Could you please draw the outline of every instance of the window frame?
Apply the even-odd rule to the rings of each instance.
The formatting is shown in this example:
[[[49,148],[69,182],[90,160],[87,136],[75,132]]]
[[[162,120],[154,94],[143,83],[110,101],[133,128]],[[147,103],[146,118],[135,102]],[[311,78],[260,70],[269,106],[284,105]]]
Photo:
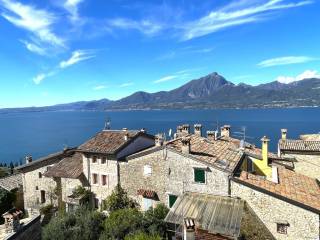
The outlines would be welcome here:
[[[151,165],[147,164],[143,166],[143,175],[146,177],[152,176],[152,174],[153,170]],[[148,173],[147,171],[148,169]]]
[[[101,157],[101,164],[104,164],[108,165],[107,161],[107,157]]]
[[[97,173],[92,173],[92,184],[95,185],[99,185],[99,174]],[[96,175],[96,180],[95,178]],[[95,180],[97,181],[94,181]]]
[[[91,162],[93,164],[98,164],[98,157],[94,155],[93,157],[92,155]]]
[[[207,183],[207,179],[206,170],[205,168],[198,167],[194,167],[193,170],[193,182],[197,184],[205,184]],[[196,181],[196,171],[200,171],[199,170],[203,171],[204,175],[204,182]]]
[[[276,229],[278,234],[280,234],[287,235],[288,233],[288,228],[289,224],[283,223],[276,223],[276,228],[278,229]]]
[[[42,178],[42,172],[38,172],[38,177],[39,179]]]
[[[46,202],[46,194],[45,190],[40,190],[40,203],[43,204]]]
[[[108,182],[109,178],[108,175],[106,175],[102,174],[101,177],[101,185],[105,187],[107,187],[109,184],[109,180]],[[103,179],[105,176],[105,183],[104,185],[104,180]]]
[[[170,208],[174,205],[178,198],[178,196],[174,194],[168,194],[168,207]],[[170,197],[175,197],[175,200],[171,206],[170,205]]]

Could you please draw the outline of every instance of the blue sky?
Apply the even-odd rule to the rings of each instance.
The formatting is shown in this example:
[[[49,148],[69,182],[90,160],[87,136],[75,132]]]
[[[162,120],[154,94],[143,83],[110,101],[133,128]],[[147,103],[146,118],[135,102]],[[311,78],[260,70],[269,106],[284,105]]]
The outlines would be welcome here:
[[[217,72],[233,83],[259,84],[276,80],[286,83],[320,75],[320,2],[315,0],[239,0],[235,1],[163,0],[134,1],[130,0],[62,0],[40,1],[0,0],[0,70],[1,84],[0,107],[42,106],[84,100],[89,100],[105,98],[118,99],[139,90],[151,92],[170,90],[183,84],[190,80],[213,72]]]

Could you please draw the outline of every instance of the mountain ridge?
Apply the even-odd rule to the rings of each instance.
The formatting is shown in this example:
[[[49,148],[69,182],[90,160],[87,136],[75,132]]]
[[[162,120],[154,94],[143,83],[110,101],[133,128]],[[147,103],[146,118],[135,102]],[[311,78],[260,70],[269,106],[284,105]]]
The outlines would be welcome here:
[[[142,91],[138,91],[126,97],[113,101],[106,98],[98,100],[88,101],[80,101],[71,103],[59,104],[51,106],[39,107],[14,108],[0,109],[0,113],[13,112],[40,111],[95,111],[118,110],[149,109],[156,109],[197,108],[252,108],[263,107],[267,108],[274,107],[301,107],[310,106],[308,107],[320,106],[320,79],[316,78],[306,79],[299,81],[286,84],[275,81],[255,86],[243,83],[235,84],[227,80],[216,72],[214,72],[203,77],[189,81],[181,86],[171,90],[152,93]]]

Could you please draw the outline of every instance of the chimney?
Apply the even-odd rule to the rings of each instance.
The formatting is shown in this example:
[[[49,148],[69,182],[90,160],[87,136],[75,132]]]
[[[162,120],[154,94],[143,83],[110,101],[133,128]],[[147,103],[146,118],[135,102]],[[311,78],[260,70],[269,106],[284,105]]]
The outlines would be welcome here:
[[[201,137],[202,135],[202,125],[200,124],[194,124],[194,134]]]
[[[217,140],[217,131],[207,131],[207,139],[211,141],[213,141]]]
[[[145,133],[147,133],[145,128],[142,128],[140,131],[140,132]]]
[[[190,128],[189,124],[183,124],[182,127],[182,132],[188,134],[190,133]]]
[[[127,141],[129,137],[129,133],[127,132],[125,132],[124,136],[124,140]]]
[[[32,156],[26,156],[25,160],[26,158],[26,164],[28,164],[32,162]]]
[[[195,238],[195,224],[193,219],[189,218],[185,218],[184,221],[184,238],[182,239],[187,240],[194,240]]]
[[[164,141],[163,136],[162,134],[158,134],[156,135],[155,136],[155,146],[162,146]]]
[[[260,168],[261,171],[267,178],[272,176],[272,169],[268,164],[268,146],[270,139],[269,139],[265,136],[261,139],[262,143],[262,160]],[[258,167],[259,169],[259,166]]]
[[[182,145],[182,153],[187,154],[191,153],[190,152],[191,145],[190,144],[190,139],[191,141],[190,137],[184,137],[181,139]]]
[[[221,127],[221,136],[224,137],[230,137],[230,130],[231,126],[229,125],[225,125]]]
[[[281,138],[282,140],[286,140],[287,138],[287,129],[281,129]]]
[[[177,133],[182,133],[182,127],[183,126],[179,125],[177,127]]]

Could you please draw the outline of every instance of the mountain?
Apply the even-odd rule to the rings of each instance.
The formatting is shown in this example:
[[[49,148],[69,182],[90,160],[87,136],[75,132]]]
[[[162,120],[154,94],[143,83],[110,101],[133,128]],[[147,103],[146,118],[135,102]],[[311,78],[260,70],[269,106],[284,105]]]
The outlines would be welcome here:
[[[268,83],[255,86],[242,83],[237,85],[228,81],[222,76],[215,72],[205,76],[191,81],[177,88],[170,91],[162,91],[154,93],[149,93],[141,91],[135,93],[129,96],[116,101],[105,99],[90,101],[84,101],[58,105],[43,107],[17,108],[13,109],[0,109],[0,113],[15,112],[38,111],[94,111],[140,109],[157,109],[206,108],[259,108],[282,107],[305,107],[320,106],[320,79],[316,78],[306,79],[286,84],[275,81]]]

